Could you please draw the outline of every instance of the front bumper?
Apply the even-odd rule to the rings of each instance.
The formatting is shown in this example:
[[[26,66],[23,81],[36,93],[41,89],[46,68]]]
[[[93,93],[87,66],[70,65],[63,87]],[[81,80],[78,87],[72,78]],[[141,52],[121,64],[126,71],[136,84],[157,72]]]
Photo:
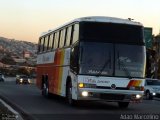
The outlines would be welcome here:
[[[19,80],[18,83],[21,84],[30,84],[30,81],[26,80]]]
[[[143,96],[144,92],[142,91],[126,90],[120,90],[106,89],[108,90],[104,89],[106,90],[102,89],[98,89],[84,88],[80,88],[78,91],[78,95],[77,99],[80,100],[100,100],[111,101],[115,102],[113,101],[129,102],[136,101],[138,102],[142,100],[143,98]],[[88,92],[88,96],[83,96],[82,93],[84,91]],[[136,95],[139,95],[140,97],[141,98],[136,98]]]
[[[152,91],[150,94],[150,96],[155,97],[160,97],[160,91]]]

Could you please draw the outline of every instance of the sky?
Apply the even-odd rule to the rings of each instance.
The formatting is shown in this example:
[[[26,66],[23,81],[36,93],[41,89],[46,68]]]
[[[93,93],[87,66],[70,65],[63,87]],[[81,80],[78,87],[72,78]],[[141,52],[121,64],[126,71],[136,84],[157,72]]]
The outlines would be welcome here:
[[[146,27],[153,27],[153,34],[157,35],[160,31],[160,0],[0,0],[0,36],[12,39],[27,41],[38,43],[38,39],[42,32],[44,32],[62,25],[76,18],[90,16],[105,16],[122,18],[126,19],[129,18],[133,18],[135,21],[140,22]]]

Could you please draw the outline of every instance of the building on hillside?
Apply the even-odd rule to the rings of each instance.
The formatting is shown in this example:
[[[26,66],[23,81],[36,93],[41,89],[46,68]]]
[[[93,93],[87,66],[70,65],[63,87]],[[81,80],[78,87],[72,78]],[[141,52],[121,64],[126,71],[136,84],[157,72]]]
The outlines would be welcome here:
[[[26,59],[20,58],[18,59],[14,58],[14,61],[17,63],[25,63],[26,61]]]
[[[0,62],[0,67],[4,67],[4,64]]]
[[[23,51],[23,58],[30,58],[31,57],[31,53],[27,51]]]
[[[1,44],[0,46],[0,50],[3,50],[3,46]]]

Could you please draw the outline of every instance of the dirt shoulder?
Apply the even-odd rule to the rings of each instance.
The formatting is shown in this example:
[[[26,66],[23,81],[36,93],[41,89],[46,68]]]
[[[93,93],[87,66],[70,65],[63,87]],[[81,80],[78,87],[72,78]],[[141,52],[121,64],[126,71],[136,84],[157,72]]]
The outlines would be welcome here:
[[[12,120],[16,120],[17,116],[8,109],[5,105],[0,102],[0,119],[3,120],[9,119]]]

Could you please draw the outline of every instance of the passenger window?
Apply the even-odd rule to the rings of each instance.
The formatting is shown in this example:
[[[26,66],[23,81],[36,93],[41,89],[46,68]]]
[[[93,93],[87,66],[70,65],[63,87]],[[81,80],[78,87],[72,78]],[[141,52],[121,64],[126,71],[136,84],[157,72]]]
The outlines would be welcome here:
[[[53,35],[52,33],[49,37],[49,48],[47,49],[51,50],[52,49],[53,39]]]
[[[65,44],[67,44],[66,40],[67,38],[67,34],[68,28],[66,28],[65,31],[64,42],[64,46],[68,46]]]
[[[79,24],[75,24],[74,27],[73,35],[73,39],[72,44],[74,44],[77,40],[78,42],[79,36]]]
[[[72,26],[71,26],[68,28],[66,41],[66,46],[69,46],[70,44],[71,36]]]
[[[44,50],[44,38],[45,37],[41,38],[40,51],[41,52],[45,51]]]
[[[40,37],[38,45],[38,49],[37,52],[39,53],[41,50],[41,41],[42,37],[41,39]]]
[[[75,25],[72,25],[71,32],[70,45],[72,45],[73,39],[74,26]]]
[[[48,45],[48,36],[46,36],[45,39],[44,47],[44,51],[47,51]]]
[[[54,45],[55,50],[58,46],[58,44],[59,32],[56,32],[55,34]]]
[[[54,45],[55,39],[55,33],[53,33],[53,39],[52,37],[53,40],[52,45],[52,49],[54,49]]]
[[[59,46],[61,49],[64,45],[65,34],[65,30],[64,28],[61,32],[61,34]]]
[[[59,31],[58,44],[58,48],[60,48],[60,40],[62,39],[60,39],[62,32],[62,30]]]

